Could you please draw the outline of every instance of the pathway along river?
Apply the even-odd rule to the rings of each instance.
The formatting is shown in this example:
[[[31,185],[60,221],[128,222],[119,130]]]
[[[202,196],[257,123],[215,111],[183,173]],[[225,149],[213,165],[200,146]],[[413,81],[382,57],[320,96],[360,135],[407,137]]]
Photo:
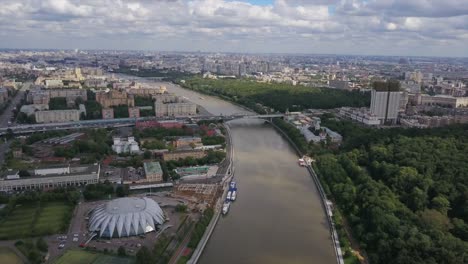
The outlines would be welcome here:
[[[205,264],[264,264],[297,264],[301,263],[314,264],[337,263],[324,210],[321,205],[319,194],[311,177],[305,169],[298,166],[295,152],[285,139],[273,128],[260,120],[236,120],[229,122],[234,150],[235,179],[238,183],[238,197],[231,207],[228,215],[220,219],[198,263]],[[169,91],[185,97],[202,106],[210,113],[227,115],[246,111],[223,100],[193,92],[171,84],[165,84]]]

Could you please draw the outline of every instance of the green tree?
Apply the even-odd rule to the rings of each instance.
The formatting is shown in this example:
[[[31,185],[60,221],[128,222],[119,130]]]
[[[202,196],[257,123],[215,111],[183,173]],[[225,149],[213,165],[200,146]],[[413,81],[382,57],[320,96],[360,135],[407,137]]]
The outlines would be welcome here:
[[[41,237],[39,238],[38,238],[36,242],[36,246],[39,250],[43,252],[47,252],[48,250],[48,246],[46,241]]]
[[[431,201],[431,205],[433,209],[437,210],[442,213],[446,215],[448,211],[450,208],[450,202],[446,197],[442,196],[435,196]]]
[[[127,255],[126,252],[125,248],[123,246],[119,246],[118,251],[117,249],[118,256],[119,256],[123,257]]]
[[[136,264],[153,264],[152,254],[151,253],[146,246],[142,246],[136,255]]]

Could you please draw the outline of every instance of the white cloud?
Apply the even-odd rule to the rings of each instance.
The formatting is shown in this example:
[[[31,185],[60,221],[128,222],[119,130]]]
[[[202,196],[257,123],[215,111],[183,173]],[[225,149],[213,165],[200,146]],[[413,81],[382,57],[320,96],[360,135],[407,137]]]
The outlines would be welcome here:
[[[468,55],[467,49],[461,48],[466,44],[468,32],[468,0],[365,0],[276,0],[272,5],[260,6],[250,4],[245,1],[219,0],[63,0],[0,0],[0,35],[9,37],[3,39],[0,47],[21,47],[27,45],[36,45],[43,48],[74,48],[76,44],[66,44],[72,40],[76,43],[86,43],[85,48],[105,48],[109,47],[126,48],[195,50],[213,48],[226,51],[230,48],[240,49],[235,51],[295,52],[360,53],[379,51],[386,53],[400,52],[407,46],[407,53],[443,46],[448,47],[446,54]],[[33,40],[24,42],[26,36]],[[133,41],[121,41],[127,39]]]

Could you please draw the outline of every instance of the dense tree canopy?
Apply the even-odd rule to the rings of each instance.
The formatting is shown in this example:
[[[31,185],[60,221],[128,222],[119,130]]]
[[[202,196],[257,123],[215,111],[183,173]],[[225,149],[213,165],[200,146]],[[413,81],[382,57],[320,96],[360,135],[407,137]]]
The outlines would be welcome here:
[[[334,199],[351,226],[354,235],[368,254],[371,263],[467,263],[468,253],[468,126],[455,126],[430,130],[396,129],[380,130],[360,127],[346,121],[325,120],[324,125],[341,133],[344,137],[344,143],[340,150],[328,154],[316,155],[318,171],[324,188]]]
[[[361,107],[370,105],[370,98],[369,93],[364,93],[357,91],[348,91],[324,88],[317,88],[301,86],[294,86],[289,84],[267,83],[259,83],[253,80],[245,79],[224,79],[220,80],[204,79],[195,77],[184,81],[186,82],[180,84],[186,88],[205,93],[218,96],[233,101],[251,108],[257,111],[256,103],[260,103],[277,111],[285,112],[287,108],[292,111],[314,108],[322,108],[326,109],[347,106]]]

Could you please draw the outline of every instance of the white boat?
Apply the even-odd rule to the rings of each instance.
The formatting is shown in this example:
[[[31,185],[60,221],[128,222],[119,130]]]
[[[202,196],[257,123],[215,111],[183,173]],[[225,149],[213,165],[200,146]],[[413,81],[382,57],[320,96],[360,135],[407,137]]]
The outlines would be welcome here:
[[[236,196],[237,192],[234,190],[231,195],[231,201],[235,201],[236,200]]]
[[[226,215],[229,210],[230,204],[230,202],[225,202],[223,205],[222,211],[223,215]]]
[[[228,191],[227,196],[226,200],[227,198],[227,200],[231,200],[232,192],[230,191]]]

